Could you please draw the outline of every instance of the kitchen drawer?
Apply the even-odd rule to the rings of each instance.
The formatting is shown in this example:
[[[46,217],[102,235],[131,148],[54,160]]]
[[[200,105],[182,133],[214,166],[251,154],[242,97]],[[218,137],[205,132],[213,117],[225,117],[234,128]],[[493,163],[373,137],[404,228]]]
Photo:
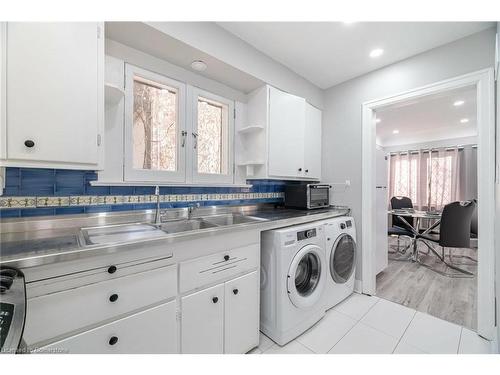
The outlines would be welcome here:
[[[178,347],[176,309],[176,300],[172,301],[118,320],[76,335],[41,348],[37,351],[42,353],[105,354],[145,354],[178,353]]]
[[[27,297],[32,298],[40,296],[80,287],[100,282],[118,278],[171,265],[174,262],[170,256],[166,258],[156,259],[106,265],[102,265],[98,268],[51,278],[34,282],[28,283],[26,287]]]
[[[179,282],[180,292],[182,293],[216,282],[221,281],[252,269],[258,268],[259,264],[259,244],[253,244],[247,246],[207,256],[184,262],[180,264],[180,277]]]
[[[177,278],[176,265],[135,274],[65,291],[28,299],[27,304],[27,312],[24,339],[28,345],[36,344],[106,320],[118,317],[122,314],[128,313],[174,297],[177,289]]]

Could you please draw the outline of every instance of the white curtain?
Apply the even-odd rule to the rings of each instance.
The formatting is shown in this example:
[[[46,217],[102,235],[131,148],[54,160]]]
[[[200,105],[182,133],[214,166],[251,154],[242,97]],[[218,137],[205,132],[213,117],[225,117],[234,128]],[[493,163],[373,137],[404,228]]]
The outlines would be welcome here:
[[[461,200],[460,173],[461,151],[456,147],[451,149],[447,148],[436,149],[431,151],[424,150],[400,152],[390,156],[389,191],[390,197],[397,196],[406,196],[411,199],[415,208],[422,210],[441,210],[446,204],[454,201]]]

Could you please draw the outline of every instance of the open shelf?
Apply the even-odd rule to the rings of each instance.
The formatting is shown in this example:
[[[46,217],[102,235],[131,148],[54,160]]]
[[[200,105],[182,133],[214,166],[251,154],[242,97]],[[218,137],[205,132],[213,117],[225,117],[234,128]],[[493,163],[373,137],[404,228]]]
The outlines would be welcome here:
[[[239,168],[240,167],[245,167],[246,169],[246,178],[254,176],[256,166],[261,166],[265,164],[263,161],[245,161],[237,164]]]
[[[252,125],[240,129],[239,128],[238,133],[243,134],[255,132],[260,131],[264,129],[264,127],[259,125]]]
[[[124,97],[125,93],[125,91],[119,87],[115,85],[109,83],[105,83],[105,103],[108,105],[114,105],[118,104],[120,100]]]

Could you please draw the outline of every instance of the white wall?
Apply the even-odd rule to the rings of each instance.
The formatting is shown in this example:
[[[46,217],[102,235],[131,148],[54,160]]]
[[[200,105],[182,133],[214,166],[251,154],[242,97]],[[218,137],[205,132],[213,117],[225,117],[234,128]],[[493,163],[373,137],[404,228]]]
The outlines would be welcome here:
[[[491,28],[482,32],[440,47],[335,86],[326,91],[323,116],[323,168],[322,175],[325,182],[336,182],[351,181],[351,188],[334,190],[332,196],[333,204],[345,204],[351,207],[358,229],[357,238],[361,249],[361,199],[362,134],[361,130],[362,118],[362,103],[400,93],[421,86],[493,66],[495,45],[495,29]],[[361,254],[358,254],[358,267],[356,276],[359,280],[361,273]]]
[[[203,89],[233,100],[246,102],[246,95],[243,93],[228,86],[176,65],[120,43],[106,38],[105,47],[105,51],[106,55],[114,57],[147,70],[170,77],[174,79]]]
[[[500,309],[500,234],[500,178],[499,174],[500,170],[500,121],[499,117],[500,111],[500,99],[499,94],[500,86],[497,80],[496,84],[497,110],[496,125],[497,123],[496,136],[496,158],[497,156],[496,165],[496,186],[495,190],[496,200],[496,209],[495,232],[497,234],[495,237],[496,273],[496,292],[497,314],[497,336],[498,352],[500,352],[500,324],[498,324]],[[500,53],[500,21],[497,24],[497,35],[499,40],[497,40],[497,54]],[[497,56],[496,66],[498,69],[498,58]]]
[[[288,68],[259,51],[249,44],[212,22],[149,22],[147,24],[177,39],[214,57],[279,89],[305,98],[310,104],[322,109],[324,94],[323,90],[311,83]]]

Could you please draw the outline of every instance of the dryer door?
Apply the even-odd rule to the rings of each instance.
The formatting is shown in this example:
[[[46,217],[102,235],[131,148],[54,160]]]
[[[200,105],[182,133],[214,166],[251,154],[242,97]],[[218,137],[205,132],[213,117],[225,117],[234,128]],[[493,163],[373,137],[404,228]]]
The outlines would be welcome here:
[[[342,284],[348,281],[352,275],[355,269],[355,265],[356,243],[352,236],[346,233],[342,233],[335,242],[330,253],[329,266],[331,276],[336,284]]]
[[[326,273],[324,251],[319,246],[313,245],[306,245],[297,252],[292,261],[287,276],[287,287],[289,298],[294,305],[299,308],[309,308],[319,301],[325,285],[325,277],[324,273]]]

